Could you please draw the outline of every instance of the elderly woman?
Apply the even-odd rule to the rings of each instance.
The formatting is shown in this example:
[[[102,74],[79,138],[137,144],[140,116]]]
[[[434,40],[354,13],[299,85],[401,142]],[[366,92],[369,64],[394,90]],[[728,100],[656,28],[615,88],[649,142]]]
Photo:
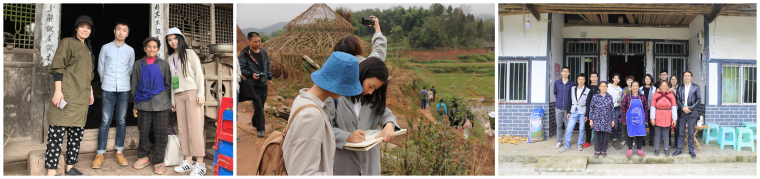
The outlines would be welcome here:
[[[160,39],[153,37],[149,37],[143,41],[144,49],[146,56],[138,60],[133,64],[131,78],[131,97],[135,103],[133,112],[138,114],[138,127],[140,134],[138,150],[138,159],[133,165],[134,168],[141,169],[153,163],[154,173],[159,174],[164,174],[165,170],[164,157],[168,139],[167,128],[171,107],[171,72],[168,62],[156,56],[160,46]],[[149,157],[151,143],[149,139],[152,131],[155,140],[154,147],[156,155],[151,161]]]
[[[606,158],[606,153],[608,145],[608,137],[609,133],[615,125],[614,110],[613,111],[614,106],[613,97],[607,91],[608,86],[607,82],[601,82],[599,85],[600,93],[596,94],[592,97],[592,100],[590,108],[590,125],[594,131],[594,140],[595,152],[594,156],[597,157],[601,155]]]
[[[667,158],[670,155],[668,151],[669,145],[669,133],[670,127],[675,125],[677,120],[677,114],[676,99],[674,94],[670,90],[670,83],[663,81],[659,85],[659,89],[652,97],[653,101],[651,102],[650,111],[650,123],[655,126],[655,140],[654,144],[655,148],[654,155],[657,156],[659,155],[659,140],[663,140],[664,145],[665,155]]]

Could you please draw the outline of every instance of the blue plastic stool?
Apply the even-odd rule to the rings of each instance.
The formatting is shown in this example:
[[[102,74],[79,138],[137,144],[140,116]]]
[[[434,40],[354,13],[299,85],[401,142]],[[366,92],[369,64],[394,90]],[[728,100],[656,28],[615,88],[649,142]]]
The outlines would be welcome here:
[[[751,129],[752,131],[752,139],[757,139],[757,132],[756,123],[750,122],[743,122],[742,125],[742,127],[747,127]]]
[[[753,135],[753,131],[750,128],[746,127],[737,127],[736,130],[737,138],[736,143],[736,150],[740,152],[742,147],[751,147],[752,151],[755,152],[755,148],[754,141],[755,140],[750,137]]]
[[[718,144],[720,147],[720,149],[724,149],[724,146],[727,145],[733,145],[735,150],[736,150],[736,132],[734,128],[732,127],[720,127],[719,137]],[[729,137],[725,137],[726,135],[727,133]]]
[[[702,138],[705,143],[705,145],[709,145],[709,141],[718,141],[719,139],[718,135],[719,125],[714,123],[706,123],[705,125],[709,127],[708,129],[704,129],[703,131]]]

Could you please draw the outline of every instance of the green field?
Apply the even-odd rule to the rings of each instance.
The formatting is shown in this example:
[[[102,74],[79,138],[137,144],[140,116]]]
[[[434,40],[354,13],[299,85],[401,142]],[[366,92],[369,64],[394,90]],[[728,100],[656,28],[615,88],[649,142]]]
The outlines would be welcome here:
[[[496,77],[487,75],[480,75],[476,76],[471,74],[434,74],[430,75],[423,75],[422,78],[426,80],[431,85],[436,87],[437,93],[452,93],[460,95],[466,98],[492,97],[494,93],[495,87],[494,83]],[[475,95],[468,91],[467,89],[471,90]]]

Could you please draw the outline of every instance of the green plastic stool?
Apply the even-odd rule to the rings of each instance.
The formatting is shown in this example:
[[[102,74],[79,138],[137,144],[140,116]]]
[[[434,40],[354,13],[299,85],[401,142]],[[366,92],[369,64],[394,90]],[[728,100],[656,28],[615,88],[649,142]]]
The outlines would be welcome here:
[[[742,125],[742,127],[747,127],[751,129],[752,131],[752,139],[757,139],[757,132],[756,123],[752,122],[743,122]]]
[[[737,138],[735,147],[737,151],[741,151],[742,146],[743,147],[751,147],[752,151],[755,152],[755,148],[754,141],[755,140],[750,137],[753,135],[753,131],[750,128],[746,127],[740,127],[736,128],[736,136]]]
[[[703,131],[702,138],[705,143],[705,145],[709,145],[709,141],[716,141],[716,143],[719,139],[718,135],[719,125],[714,123],[706,123],[705,125],[709,127],[708,129],[704,129]]]
[[[721,150],[723,150],[725,145],[734,145],[734,150],[738,149],[736,147],[736,130],[732,127],[720,127],[719,137],[718,144],[719,145]],[[728,135],[728,137],[724,137],[726,136],[727,133]]]

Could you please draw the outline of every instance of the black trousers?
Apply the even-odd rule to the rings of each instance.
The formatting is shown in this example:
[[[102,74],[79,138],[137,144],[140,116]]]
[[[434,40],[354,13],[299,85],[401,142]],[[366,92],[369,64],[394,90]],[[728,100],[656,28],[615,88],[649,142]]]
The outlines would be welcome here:
[[[667,140],[671,140],[670,145],[671,143],[671,146],[677,147],[678,142],[679,138],[683,133],[681,133],[677,132],[680,131],[680,127],[678,127],[686,121],[684,120],[680,120],[681,118],[680,116],[678,121],[677,119],[677,122],[675,126],[673,126],[673,128],[668,131],[674,133],[672,141],[670,138]],[[674,131],[676,132],[673,132]]]
[[[585,142],[587,143],[591,143],[591,139],[592,139],[590,134],[592,134],[593,130],[591,126],[590,125],[591,120],[589,120],[585,122]]]
[[[685,132],[687,126],[688,124],[688,134],[693,135],[694,135],[695,126],[698,119],[697,117],[691,117],[685,116],[680,118],[679,117],[678,122],[684,121],[679,125],[679,134],[677,146],[676,150],[681,151],[686,137]],[[688,140],[688,149],[690,152],[694,152],[694,137],[689,135]]]
[[[78,158],[80,145],[82,140],[84,129],[83,127],[73,127],[59,126],[49,125],[48,137],[46,150],[45,161],[46,165],[45,166],[46,169],[58,169],[59,158],[61,151],[63,139],[64,136],[67,132],[67,144],[66,157],[65,157],[67,165],[73,165],[78,163]]]
[[[653,143],[655,134],[655,131],[656,129],[653,123],[652,125],[651,122],[647,122],[650,123],[647,126],[649,132],[647,134],[648,139],[649,143]],[[651,120],[647,117],[646,121],[650,121]]]
[[[264,103],[266,102],[267,98],[267,93],[268,87],[266,86],[254,86],[254,90],[258,96],[258,98],[253,100],[254,112],[254,113],[251,120],[252,122],[252,126],[256,128],[258,132],[265,131],[265,113],[263,109],[264,107]]]
[[[609,132],[599,131],[594,131],[594,145],[595,151],[599,152],[606,152],[608,147],[608,135],[610,134]]]
[[[170,110],[158,111],[146,111],[138,110],[138,128],[140,136],[139,140],[138,151],[137,149],[138,158],[148,157],[150,153],[151,136],[155,142],[153,142],[156,155],[151,161],[152,165],[164,163],[165,152],[168,139],[168,131],[167,127],[169,123]]]
[[[646,136],[632,136],[627,138],[627,143],[629,150],[633,148],[632,142],[635,140],[637,149],[641,149],[642,147],[641,143],[645,141],[644,140]]]

